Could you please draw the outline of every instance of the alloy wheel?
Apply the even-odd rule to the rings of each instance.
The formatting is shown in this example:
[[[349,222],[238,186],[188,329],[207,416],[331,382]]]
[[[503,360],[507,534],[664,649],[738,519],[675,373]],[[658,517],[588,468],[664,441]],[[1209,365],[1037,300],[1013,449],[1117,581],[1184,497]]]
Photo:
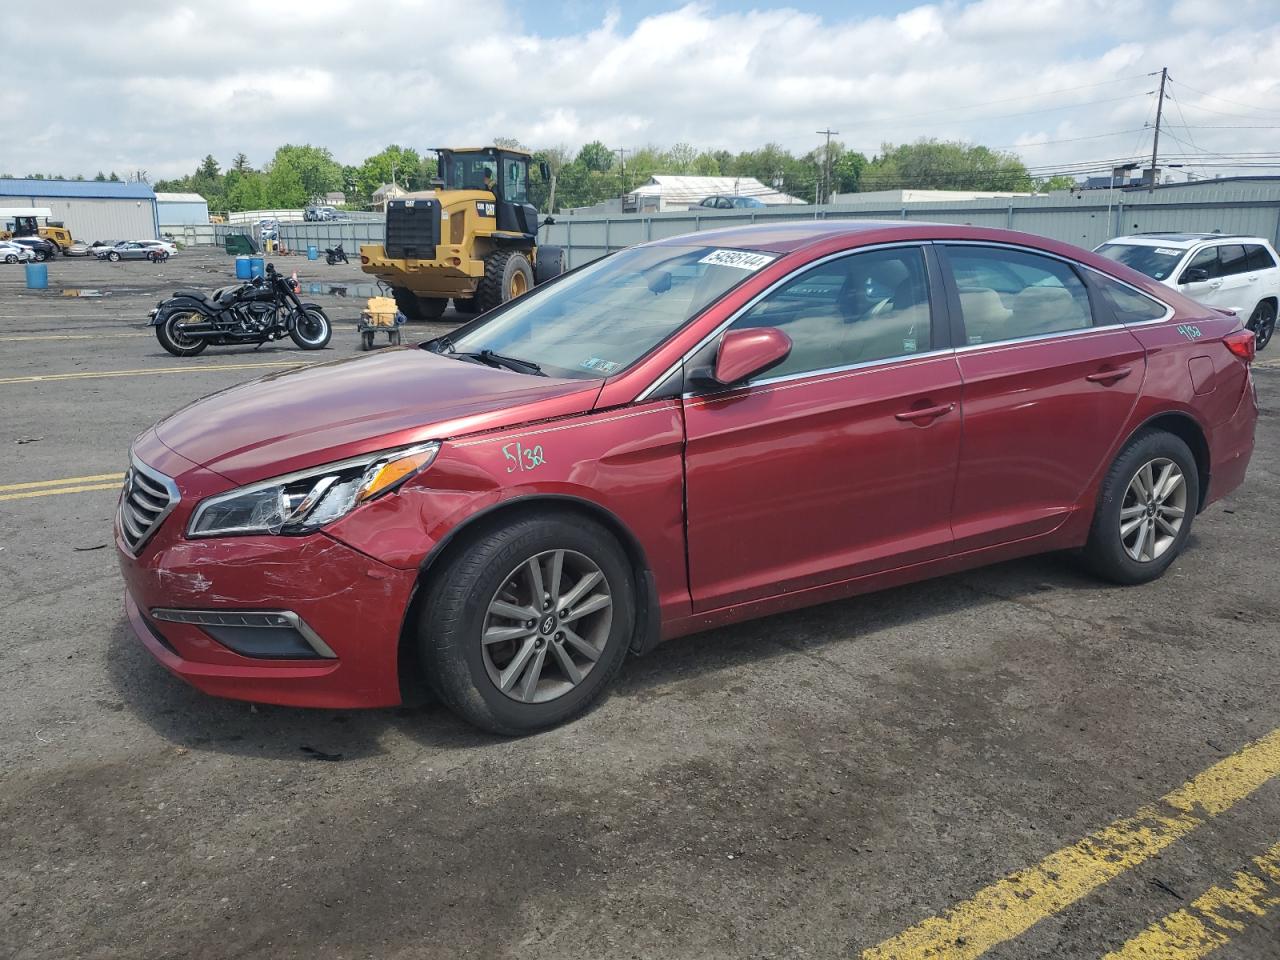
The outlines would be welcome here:
[[[482,657],[488,677],[505,696],[524,703],[544,703],[559,698],[581,684],[603,655],[612,624],[612,592],[601,568],[587,556],[572,550],[551,550],[529,557],[508,574],[487,607],[481,630]]]
[[[1269,303],[1260,303],[1256,308],[1247,326],[1255,332],[1255,349],[1260,352],[1267,346],[1274,332],[1277,312],[1275,306]]]
[[[1187,506],[1187,488],[1182,470],[1172,459],[1158,458],[1141,466],[1129,483],[1120,510],[1119,527],[1120,539],[1129,558],[1142,563],[1154,561],[1163,555],[1175,542],[1184,522]]]

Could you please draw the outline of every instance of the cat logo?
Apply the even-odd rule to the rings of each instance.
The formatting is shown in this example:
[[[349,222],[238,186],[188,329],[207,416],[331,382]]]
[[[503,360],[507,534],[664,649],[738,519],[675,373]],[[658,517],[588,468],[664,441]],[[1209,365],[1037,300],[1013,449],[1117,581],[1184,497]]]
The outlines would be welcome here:
[[[491,201],[476,201],[477,212],[479,216],[492,218],[496,216],[496,204]]]

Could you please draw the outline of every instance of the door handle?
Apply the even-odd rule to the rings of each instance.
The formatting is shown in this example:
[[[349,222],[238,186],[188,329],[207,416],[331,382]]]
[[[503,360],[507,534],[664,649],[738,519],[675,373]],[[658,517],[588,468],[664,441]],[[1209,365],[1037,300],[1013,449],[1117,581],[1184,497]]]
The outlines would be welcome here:
[[[954,402],[949,404],[913,409],[895,414],[895,418],[900,421],[909,422],[926,419],[932,420],[951,412],[955,406]]]
[[[1132,373],[1132,367],[1124,367],[1108,370],[1102,370],[1086,375],[1085,379],[1090,382],[1097,383],[1110,383],[1115,382],[1128,376]]]

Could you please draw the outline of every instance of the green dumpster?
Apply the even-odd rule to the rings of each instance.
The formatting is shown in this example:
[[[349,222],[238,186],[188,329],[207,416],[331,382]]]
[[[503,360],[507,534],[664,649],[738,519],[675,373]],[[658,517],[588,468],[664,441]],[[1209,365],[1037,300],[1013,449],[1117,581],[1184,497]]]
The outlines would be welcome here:
[[[256,252],[253,242],[248,236],[241,234],[228,234],[225,238],[225,252],[230,255],[246,255]]]

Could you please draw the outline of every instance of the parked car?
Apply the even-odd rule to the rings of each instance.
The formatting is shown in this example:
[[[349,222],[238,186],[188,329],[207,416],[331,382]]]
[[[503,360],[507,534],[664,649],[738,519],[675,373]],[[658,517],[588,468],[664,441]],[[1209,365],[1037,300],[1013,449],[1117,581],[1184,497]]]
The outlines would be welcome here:
[[[144,240],[138,242],[145,247],[163,250],[168,257],[177,254],[178,248],[175,243],[165,240]]]
[[[618,251],[422,345],[281,373],[219,392],[163,420],[135,440],[115,527],[128,616],[141,643],[172,672],[212,695],[287,704],[346,708],[400,703],[402,670],[416,671],[454,711],[487,730],[519,734],[571,718],[600,694],[630,652],[644,653],[666,638],[1037,552],[1079,550],[1086,565],[1107,581],[1137,585],[1161,576],[1186,545],[1197,512],[1240,486],[1252,453],[1257,404],[1249,367],[1256,342],[1235,317],[1208,308],[1114,261],[1062,243],[1001,230],[935,224],[819,221],[741,227],[666,239]]]
[[[10,242],[21,245],[29,249],[37,262],[52,258],[58,253],[60,248],[54,242],[35,236],[13,237]]]
[[[29,247],[10,241],[0,240],[0,261],[10,264],[22,262],[28,262],[35,259],[32,251]]]
[[[104,253],[111,248],[123,243],[125,241],[94,241],[89,246],[89,254],[96,257],[100,253]]]
[[[69,257],[86,257],[91,255],[91,246],[82,241],[75,241],[63,251],[63,255]]]
[[[1256,334],[1258,351],[1265,349],[1274,334],[1280,300],[1280,263],[1273,245],[1265,238],[1215,234],[1145,233],[1115,238],[1098,247],[1097,252],[1147,275],[1203,304],[1235,311]]]
[[[324,205],[307,207],[304,211],[304,220],[309,221],[332,221],[337,219],[337,209],[332,206]]]
[[[95,254],[98,259],[115,262],[123,260],[146,260],[159,261],[167,259],[169,255],[164,249],[153,242],[127,241],[122,241],[111,247],[99,249]]]
[[[730,195],[714,195],[703,199],[697,206],[719,209],[750,208],[762,208],[766,206],[762,201],[754,197]]]

